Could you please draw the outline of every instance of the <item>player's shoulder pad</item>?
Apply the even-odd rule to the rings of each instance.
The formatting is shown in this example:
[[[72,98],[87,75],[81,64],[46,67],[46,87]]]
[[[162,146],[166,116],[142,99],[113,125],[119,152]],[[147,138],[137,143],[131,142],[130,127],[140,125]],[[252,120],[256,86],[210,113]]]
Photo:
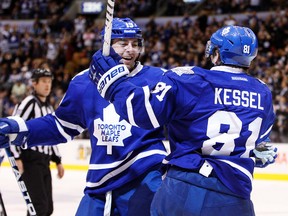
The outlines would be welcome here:
[[[67,93],[70,95],[74,95],[73,98],[77,98],[84,94],[85,91],[91,87],[91,85],[96,88],[95,84],[91,81],[88,75],[88,69],[86,69],[76,74],[71,80],[69,84],[68,88],[66,92]]]
[[[183,75],[184,74],[189,74],[193,75],[194,73],[193,68],[195,67],[193,66],[185,66],[181,67],[176,67],[170,70],[171,71],[175,73],[179,76]]]
[[[160,71],[165,72],[169,70],[161,67],[159,67],[148,65],[143,65],[143,68],[147,69],[145,70],[154,71]]]
[[[168,70],[169,69],[161,68],[159,69],[164,73],[166,73]]]
[[[267,85],[265,82],[258,78],[256,78],[259,82],[265,85]]]
[[[71,81],[80,76],[85,75],[83,74],[88,73],[89,69],[86,69],[76,74],[71,80]]]
[[[91,80],[89,76],[89,69],[86,69],[76,74],[71,80],[69,84],[69,86],[77,86],[77,89],[80,90],[80,88],[83,89],[85,89],[90,82]]]
[[[263,86],[265,88],[269,89],[271,91],[268,85],[266,84],[268,83],[266,83],[260,79],[258,78],[255,79],[258,80]]]

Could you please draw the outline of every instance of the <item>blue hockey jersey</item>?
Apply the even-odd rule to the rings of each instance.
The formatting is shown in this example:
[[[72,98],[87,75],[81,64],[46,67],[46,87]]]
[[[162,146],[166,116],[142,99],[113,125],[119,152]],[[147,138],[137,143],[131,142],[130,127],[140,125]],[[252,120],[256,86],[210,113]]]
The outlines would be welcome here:
[[[197,171],[206,160],[212,165],[214,174],[236,195],[245,198],[249,198],[251,192],[254,167],[254,161],[251,157],[251,151],[258,144],[268,139],[275,117],[273,109],[271,92],[263,82],[248,75],[240,69],[224,66],[218,66],[208,70],[197,67],[179,67],[166,72],[151,92],[148,87],[135,87],[133,78],[111,87],[108,98],[115,106],[117,112],[131,123],[144,128],[156,128],[167,123],[171,149],[171,153],[166,159],[167,163],[182,168]]]
[[[81,133],[86,129],[89,131],[92,151],[88,173],[86,179],[86,184],[85,193],[94,194],[102,194],[120,187],[130,181],[159,165],[169,150],[164,145],[163,141],[164,139],[163,128],[160,128],[147,130],[132,126],[115,112],[115,107],[100,96],[94,83],[89,79],[88,70],[84,70],[73,78],[69,85],[68,89],[58,108],[51,114],[44,117],[27,121],[29,132],[27,143],[29,147],[37,145],[52,145],[60,143],[65,143]],[[149,84],[155,85],[156,80],[159,80],[163,72],[161,69],[144,66],[139,63],[137,67],[132,71],[131,76],[134,76],[137,84],[141,86]]]

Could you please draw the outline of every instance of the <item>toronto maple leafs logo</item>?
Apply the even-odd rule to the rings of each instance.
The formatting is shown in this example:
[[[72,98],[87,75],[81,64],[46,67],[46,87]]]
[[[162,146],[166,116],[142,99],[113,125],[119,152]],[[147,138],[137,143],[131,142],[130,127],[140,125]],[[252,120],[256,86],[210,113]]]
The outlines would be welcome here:
[[[176,67],[170,70],[174,72],[179,76],[181,76],[183,74],[194,74],[194,71],[192,70],[194,66],[190,67],[192,66],[184,66],[180,67]]]
[[[230,31],[230,27],[225,27],[227,28],[224,28],[222,32],[222,36],[223,36],[227,35]]]
[[[128,137],[131,136],[131,127],[132,127],[127,121],[123,120],[122,119],[119,123],[120,117],[116,112],[114,107],[113,104],[111,104],[104,109],[103,110],[103,121],[99,118],[95,120],[94,121],[94,131],[93,135],[98,139],[97,145],[102,146],[107,146],[107,154],[110,155],[112,154],[112,147],[115,146],[124,146],[123,140]]]

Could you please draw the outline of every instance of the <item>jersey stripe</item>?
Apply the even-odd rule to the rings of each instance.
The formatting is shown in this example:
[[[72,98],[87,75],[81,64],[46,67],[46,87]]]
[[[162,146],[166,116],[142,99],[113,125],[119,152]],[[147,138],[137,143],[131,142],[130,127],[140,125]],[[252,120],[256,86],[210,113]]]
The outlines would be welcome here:
[[[160,126],[160,124],[158,122],[154,112],[149,101],[150,91],[148,86],[144,86],[143,88],[144,94],[145,100],[144,98],[145,104],[145,106],[150,120],[154,128],[156,128]]]

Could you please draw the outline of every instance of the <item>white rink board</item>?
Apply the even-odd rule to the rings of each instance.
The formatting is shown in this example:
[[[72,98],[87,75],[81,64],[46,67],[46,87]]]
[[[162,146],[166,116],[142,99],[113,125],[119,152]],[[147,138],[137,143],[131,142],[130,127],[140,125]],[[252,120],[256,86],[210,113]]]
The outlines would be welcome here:
[[[69,169],[76,170],[87,170],[91,153],[91,148],[89,139],[76,139],[67,143],[58,145],[60,151],[62,155],[62,162],[65,168],[71,170]],[[288,180],[288,144],[282,144],[276,143],[274,144],[278,149],[278,156],[275,163],[263,169],[261,168],[255,168],[255,179],[260,179]],[[3,166],[9,166],[6,156],[3,163]]]
[[[59,144],[60,151],[63,156],[63,163],[67,168],[85,170],[88,168],[89,160],[91,153],[91,149],[89,140],[84,140],[78,139],[80,140],[74,140],[70,143],[64,144]],[[283,180],[288,180],[288,144],[274,144],[278,149],[278,156],[275,163],[263,169],[261,168],[255,168],[255,179]]]

